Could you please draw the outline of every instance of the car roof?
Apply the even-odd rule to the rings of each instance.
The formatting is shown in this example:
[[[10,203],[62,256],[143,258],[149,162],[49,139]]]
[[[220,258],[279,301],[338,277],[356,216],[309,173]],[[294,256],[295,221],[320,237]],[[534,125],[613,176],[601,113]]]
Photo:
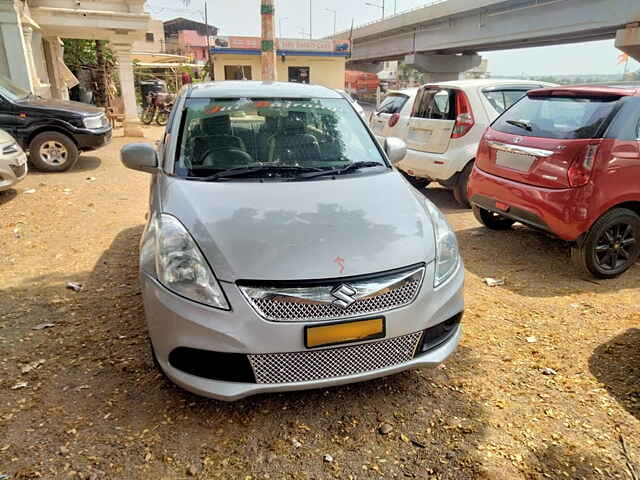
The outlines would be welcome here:
[[[444,87],[448,86],[453,87],[462,88],[485,87],[489,87],[507,85],[539,85],[552,86],[553,84],[547,82],[523,79],[470,79],[466,80],[458,80],[439,82],[427,83],[424,85],[436,85]]]
[[[220,81],[218,82],[213,82],[194,84],[189,90],[187,96],[190,98],[318,98],[339,99],[343,98],[340,94],[333,90],[323,86],[294,83],[278,82],[246,81]]]
[[[640,82],[616,82],[618,83],[572,85],[551,87],[532,91],[528,93],[535,96],[543,96],[549,94],[564,92],[568,93],[592,95],[614,96],[618,97],[625,96],[630,96],[640,94]]]

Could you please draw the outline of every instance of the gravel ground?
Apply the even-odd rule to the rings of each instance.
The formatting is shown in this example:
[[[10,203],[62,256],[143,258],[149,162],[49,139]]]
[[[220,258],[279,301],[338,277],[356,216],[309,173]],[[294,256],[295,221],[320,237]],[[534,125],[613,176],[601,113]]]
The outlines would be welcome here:
[[[402,478],[431,479],[640,479],[640,267],[615,280],[597,283],[580,275],[570,264],[565,244],[519,226],[509,232],[490,232],[479,226],[469,211],[458,209],[444,189],[431,188],[424,192],[444,210],[457,231],[467,270],[467,306],[462,344],[454,357],[438,370],[408,372],[375,381],[325,390],[260,396],[229,404],[196,397],[170,384],[154,368],[148,348],[137,276],[137,243],[143,227],[150,177],[122,168],[117,151],[128,140],[117,136],[105,150],[82,156],[73,171],[57,175],[33,173],[15,189],[0,196],[0,474],[13,479],[130,479],[233,478],[247,479]],[[483,283],[485,276],[506,280],[505,286],[490,288]],[[66,288],[68,281],[83,285],[79,293]],[[159,138],[160,128],[148,128],[148,138]]]

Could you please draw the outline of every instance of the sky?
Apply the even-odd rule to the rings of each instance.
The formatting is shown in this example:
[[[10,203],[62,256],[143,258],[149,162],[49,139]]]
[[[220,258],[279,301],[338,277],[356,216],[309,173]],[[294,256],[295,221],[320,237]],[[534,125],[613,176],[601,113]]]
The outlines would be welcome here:
[[[481,53],[489,62],[489,70],[493,76],[596,74],[622,74],[624,66],[617,64],[619,52],[614,46],[614,40],[596,42]],[[277,24],[282,26],[282,36],[297,38],[308,38],[310,27],[309,5],[311,4],[312,33],[314,38],[321,38],[333,34],[334,22],[334,11],[337,31],[349,29],[353,20],[356,26],[380,18],[382,9],[365,3],[381,4],[382,0],[276,0]],[[259,0],[207,0],[209,23],[218,27],[221,35],[241,35],[258,36],[260,32]],[[190,18],[197,21],[204,21],[204,0],[189,0],[189,7],[184,7],[182,0],[148,0],[148,8],[153,17],[162,20],[178,17]],[[385,0],[386,14],[393,14],[395,7],[400,12],[426,5],[425,0]],[[640,70],[640,64],[632,61],[629,66],[630,71]]]

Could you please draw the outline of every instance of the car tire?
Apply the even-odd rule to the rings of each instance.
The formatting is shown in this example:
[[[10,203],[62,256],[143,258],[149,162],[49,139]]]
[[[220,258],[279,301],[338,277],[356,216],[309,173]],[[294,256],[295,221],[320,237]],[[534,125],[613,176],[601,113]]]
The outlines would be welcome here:
[[[515,221],[495,213],[479,207],[473,204],[472,208],[475,218],[484,226],[492,230],[506,230],[512,227]]]
[[[35,169],[46,172],[61,172],[66,171],[72,168],[78,160],[79,154],[77,146],[67,135],[53,131],[39,133],[29,144],[29,158],[31,163]]]
[[[471,208],[471,206],[468,195],[468,186],[469,178],[471,174],[474,164],[473,162],[469,162],[458,176],[457,180],[452,190],[454,198],[460,205],[466,208]]]
[[[571,255],[574,263],[585,272],[597,278],[606,279],[614,278],[625,272],[634,265],[640,256],[640,217],[633,211],[623,208],[617,208],[608,212],[595,222],[581,244],[572,246]]]
[[[412,176],[401,170],[399,170],[404,177],[412,186],[418,190],[424,189],[431,183],[428,179]]]

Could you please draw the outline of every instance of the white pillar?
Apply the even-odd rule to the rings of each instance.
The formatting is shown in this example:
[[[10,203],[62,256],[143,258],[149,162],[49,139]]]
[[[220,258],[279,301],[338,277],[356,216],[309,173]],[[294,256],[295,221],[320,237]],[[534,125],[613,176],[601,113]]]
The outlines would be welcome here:
[[[121,45],[112,45],[119,65],[119,75],[122,97],[123,97],[125,118],[124,125],[124,132],[125,136],[136,137],[142,137],[144,136],[138,116],[135,89],[133,67],[132,62],[131,45],[124,47]]]
[[[17,85],[29,91],[34,92],[33,78],[27,65],[29,61],[27,57],[25,41],[23,34],[22,27],[19,17],[19,13],[13,1],[0,1],[0,35],[2,35],[5,52],[7,59],[7,64],[10,79]]]

